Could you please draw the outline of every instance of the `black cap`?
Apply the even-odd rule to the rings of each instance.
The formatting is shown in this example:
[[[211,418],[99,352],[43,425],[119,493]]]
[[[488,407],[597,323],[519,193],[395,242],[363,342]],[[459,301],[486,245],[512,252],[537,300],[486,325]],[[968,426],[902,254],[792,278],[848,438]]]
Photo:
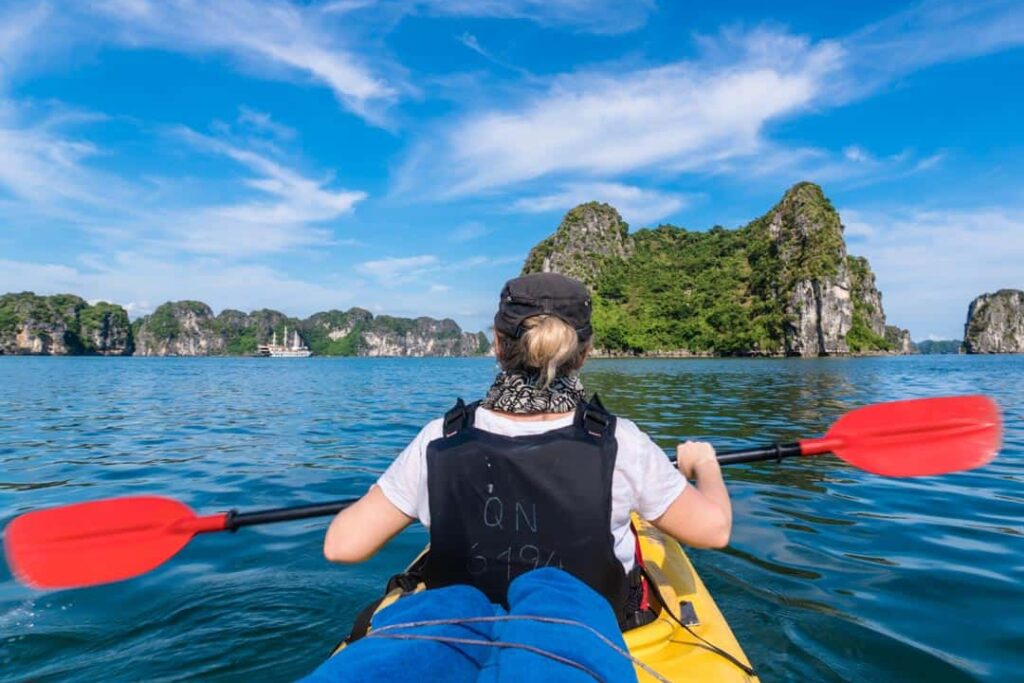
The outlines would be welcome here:
[[[523,331],[522,323],[525,319],[538,315],[546,314],[555,316],[574,328],[581,342],[588,340],[591,336],[591,299],[587,288],[580,281],[555,273],[535,273],[510,280],[504,286],[494,322],[495,330],[509,337],[518,338]]]

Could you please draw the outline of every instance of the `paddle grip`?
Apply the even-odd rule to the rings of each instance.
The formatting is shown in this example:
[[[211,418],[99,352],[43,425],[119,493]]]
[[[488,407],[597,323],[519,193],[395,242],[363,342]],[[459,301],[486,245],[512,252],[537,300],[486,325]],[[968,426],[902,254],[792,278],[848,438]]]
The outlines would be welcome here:
[[[227,518],[224,528],[233,531],[245,526],[298,520],[310,518],[334,515],[357,501],[359,499],[348,499],[327,503],[265,510],[246,513],[238,513],[234,511],[227,513]]]
[[[773,444],[743,449],[721,451],[717,453],[717,458],[720,465],[738,464],[774,460],[780,461],[784,458],[802,455],[800,443]]]

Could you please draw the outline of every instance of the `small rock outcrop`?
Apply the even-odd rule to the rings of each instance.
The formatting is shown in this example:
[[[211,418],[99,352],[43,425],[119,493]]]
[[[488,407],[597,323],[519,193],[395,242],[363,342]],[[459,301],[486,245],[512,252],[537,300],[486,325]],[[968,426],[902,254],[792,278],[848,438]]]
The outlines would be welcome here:
[[[132,332],[127,313],[121,306],[104,302],[90,304],[78,296],[67,294],[39,296],[31,292],[0,295],[0,354],[69,355],[130,355],[133,350]]]
[[[917,346],[912,341],[909,330],[890,325],[886,325],[884,329],[884,337],[892,352],[903,355],[907,355],[919,353]]]
[[[1003,289],[993,293],[983,294],[972,301],[969,307],[965,326],[964,347],[968,354],[1024,353],[1024,291],[1013,289]]]

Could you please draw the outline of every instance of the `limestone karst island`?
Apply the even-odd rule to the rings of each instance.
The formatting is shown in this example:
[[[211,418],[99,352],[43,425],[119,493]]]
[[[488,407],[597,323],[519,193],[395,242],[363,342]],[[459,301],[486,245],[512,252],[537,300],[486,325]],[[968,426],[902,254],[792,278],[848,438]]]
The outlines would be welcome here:
[[[887,321],[881,292],[867,259],[847,253],[841,217],[818,185],[806,182],[793,186],[769,212],[740,228],[693,231],[669,225],[631,232],[614,207],[593,201],[569,210],[555,232],[530,250],[521,272],[555,271],[584,280],[594,293],[595,352],[599,355],[673,357],[704,356],[824,356],[929,352],[1024,353],[1024,291],[1009,289],[981,295],[969,305],[963,342],[913,344],[908,331]],[[123,306],[105,302],[90,303],[72,294],[41,296],[26,291],[0,296],[0,354],[73,355],[210,356],[251,355],[289,331],[316,356],[475,356],[491,352],[486,332],[466,333],[451,319],[379,317],[359,308],[321,312],[302,319],[269,309],[246,312],[228,309],[216,314],[202,301],[172,301],[131,322]]]

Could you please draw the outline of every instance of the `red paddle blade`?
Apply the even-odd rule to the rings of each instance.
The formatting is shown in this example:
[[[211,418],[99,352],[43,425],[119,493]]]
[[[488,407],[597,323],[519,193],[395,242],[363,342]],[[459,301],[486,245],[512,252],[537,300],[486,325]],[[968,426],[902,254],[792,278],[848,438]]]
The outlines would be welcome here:
[[[14,574],[21,582],[36,588],[65,588],[87,586],[127,579],[155,568],[177,553],[199,529],[196,523],[199,519],[187,506],[173,499],[151,496],[142,496],[83,503],[31,512],[15,518],[5,529],[4,544],[7,558]]]
[[[898,477],[935,475],[978,467],[992,461],[1001,446],[1002,423],[998,407],[990,398],[983,396],[963,396],[911,400],[871,405],[850,412],[838,420],[823,439],[814,439],[801,442],[803,454],[830,451],[855,466],[876,474]]]

